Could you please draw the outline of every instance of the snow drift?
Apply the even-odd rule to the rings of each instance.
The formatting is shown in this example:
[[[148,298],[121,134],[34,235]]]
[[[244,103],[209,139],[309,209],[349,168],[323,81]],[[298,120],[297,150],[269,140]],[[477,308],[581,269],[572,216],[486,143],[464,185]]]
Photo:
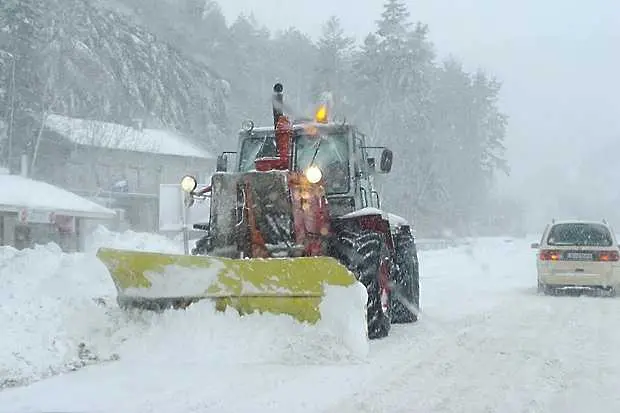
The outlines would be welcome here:
[[[19,251],[9,247],[0,247],[0,321],[4,330],[3,338],[0,343],[0,387],[19,384],[23,382],[78,368],[88,363],[96,362],[113,357],[110,351],[113,340],[109,339],[113,330],[117,330],[114,324],[120,320],[121,313],[114,314],[96,303],[95,297],[113,297],[114,287],[108,279],[105,267],[91,256],[80,254],[64,254],[56,244],[49,244],[31,249]]]
[[[183,248],[180,243],[158,235],[128,232],[117,234],[100,227],[92,234],[87,253],[64,254],[56,244],[50,244],[20,251],[7,247],[0,247],[0,319],[4,332],[0,345],[0,388],[19,385],[86,366],[119,359],[137,359],[175,354],[182,359],[213,363],[314,363],[352,361],[366,356],[368,349],[364,318],[365,289],[359,285],[338,289],[330,289],[321,309],[324,318],[315,326],[300,324],[289,316],[251,315],[241,317],[234,311],[217,313],[210,302],[200,302],[183,311],[170,311],[159,314],[120,311],[115,302],[116,291],[106,268],[94,255],[99,246],[179,253]],[[356,314],[343,314],[339,309],[344,300],[348,302],[343,308],[358,308]]]

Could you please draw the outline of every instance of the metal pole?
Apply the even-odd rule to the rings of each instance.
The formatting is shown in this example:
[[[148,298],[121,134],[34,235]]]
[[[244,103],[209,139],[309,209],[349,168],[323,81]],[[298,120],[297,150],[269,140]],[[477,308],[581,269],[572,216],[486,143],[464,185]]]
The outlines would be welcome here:
[[[184,251],[185,255],[189,255],[189,231],[187,223],[187,208],[184,208],[184,216],[183,231],[183,235]]]
[[[14,121],[14,113],[15,91],[15,75],[16,61],[14,55],[12,61],[11,84],[11,106],[9,126],[8,137],[8,146],[7,165],[10,170],[10,165],[12,157],[12,149],[13,137],[14,127],[13,129]]]
[[[0,53],[10,56],[12,61],[11,78],[11,89],[10,112],[9,120],[8,137],[8,149],[7,153],[6,166],[10,169],[11,160],[12,156],[12,148],[14,117],[15,88],[15,82],[16,60],[14,55],[4,50],[0,50]]]
[[[189,232],[187,220],[188,220],[188,211],[189,207],[187,205],[186,197],[185,193],[181,192],[182,200],[182,221],[183,241],[184,251],[185,255],[189,255]]]

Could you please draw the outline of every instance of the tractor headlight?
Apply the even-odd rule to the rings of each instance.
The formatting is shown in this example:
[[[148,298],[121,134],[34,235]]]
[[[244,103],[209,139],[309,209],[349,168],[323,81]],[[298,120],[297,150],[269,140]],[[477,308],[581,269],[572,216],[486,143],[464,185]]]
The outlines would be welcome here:
[[[187,175],[182,178],[181,183],[181,187],[184,192],[190,193],[194,191],[197,186],[197,182],[195,178],[192,176]]]
[[[319,182],[322,178],[322,173],[319,167],[315,165],[312,165],[305,170],[305,175],[307,179],[310,183],[315,184]]]

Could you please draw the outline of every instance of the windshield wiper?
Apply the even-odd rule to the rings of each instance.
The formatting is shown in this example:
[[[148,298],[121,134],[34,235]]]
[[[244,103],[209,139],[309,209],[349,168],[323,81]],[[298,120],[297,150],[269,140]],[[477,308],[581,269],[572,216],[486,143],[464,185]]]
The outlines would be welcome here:
[[[315,161],[322,142],[323,138],[319,136],[319,138],[318,142],[316,146],[316,149],[314,153],[310,163],[308,166],[309,167],[313,165]]]

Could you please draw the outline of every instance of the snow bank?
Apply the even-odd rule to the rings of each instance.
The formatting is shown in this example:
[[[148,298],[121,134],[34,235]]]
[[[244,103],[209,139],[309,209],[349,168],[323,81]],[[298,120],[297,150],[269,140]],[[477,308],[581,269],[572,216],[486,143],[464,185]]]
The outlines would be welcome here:
[[[326,290],[326,294],[320,306],[321,318],[319,326],[334,334],[341,343],[354,355],[360,357],[366,357],[369,352],[369,345],[366,314],[366,305],[368,298],[367,290],[361,283],[357,282],[350,287],[331,286],[327,286]]]
[[[86,243],[86,247],[89,252],[96,252],[97,248],[104,247],[123,249],[138,250],[155,252],[174,253],[184,253],[182,241],[175,239],[174,240],[159,234],[153,233],[146,233],[136,232],[129,230],[122,233],[113,232],[102,226],[98,226],[87,239]]]
[[[93,257],[82,254],[64,254],[56,244],[50,244],[20,251],[7,247],[0,247],[0,323],[4,329],[0,343],[0,387],[18,384],[114,357],[109,350],[109,331],[121,317],[121,313],[113,314],[98,304],[94,297],[112,297],[115,291],[104,266]]]
[[[157,251],[180,252],[177,243],[159,235],[128,232],[117,234],[100,227],[91,237],[88,253],[65,254],[55,243],[19,251],[9,247],[0,247],[0,323],[4,331],[0,343],[0,388],[23,384],[90,365],[120,359],[155,358],[164,363],[190,361],[208,365],[250,363],[275,363],[279,364],[353,362],[368,353],[364,317],[365,290],[357,285],[349,288],[331,287],[321,307],[323,318],[317,326],[298,323],[290,316],[262,315],[254,314],[241,317],[236,311],[216,312],[212,303],[204,300],[183,311],[169,311],[161,314],[123,312],[115,305],[116,290],[106,268],[94,255],[99,246]],[[355,313],[346,313],[352,307]]]
[[[180,364],[201,365],[208,369],[223,366],[254,365],[259,364],[278,364],[293,365],[302,364],[349,363],[358,361],[368,350],[364,345],[366,338],[359,335],[359,329],[351,329],[346,333],[333,330],[329,325],[321,324],[315,326],[300,323],[286,315],[253,314],[241,316],[232,308],[223,313],[215,311],[212,304],[206,300],[191,305],[186,311],[168,311],[160,314],[150,313],[143,313],[139,328],[141,332],[138,338],[125,343],[120,354],[124,361],[179,365]]]

